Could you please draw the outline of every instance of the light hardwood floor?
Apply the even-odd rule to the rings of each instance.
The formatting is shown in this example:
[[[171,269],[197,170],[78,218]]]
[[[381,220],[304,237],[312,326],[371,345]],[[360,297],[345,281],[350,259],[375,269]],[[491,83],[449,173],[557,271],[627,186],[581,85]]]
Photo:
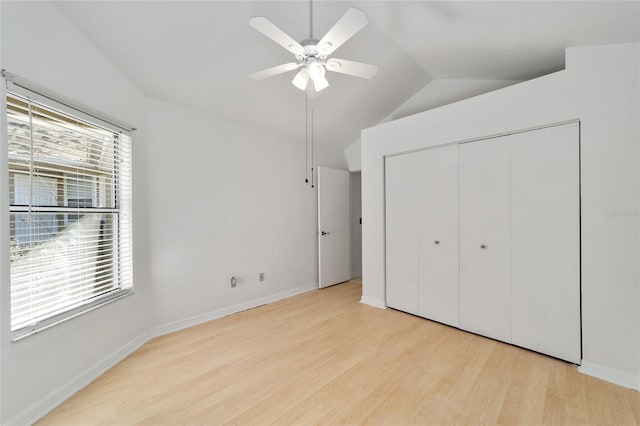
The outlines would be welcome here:
[[[225,424],[316,424],[331,425],[354,424],[407,425],[486,424],[578,424],[631,425],[640,423],[640,393],[580,374],[573,366],[545,356],[392,310],[382,310],[358,303],[361,292],[361,282],[351,282],[304,294],[154,339],[60,406],[38,423],[43,425],[140,424],[156,425],[165,424],[212,425]]]

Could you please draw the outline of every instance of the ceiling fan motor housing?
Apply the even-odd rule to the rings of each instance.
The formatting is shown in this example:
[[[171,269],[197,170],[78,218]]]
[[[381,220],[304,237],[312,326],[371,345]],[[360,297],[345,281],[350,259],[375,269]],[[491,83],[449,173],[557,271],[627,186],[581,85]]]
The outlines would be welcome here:
[[[328,41],[321,46],[318,45],[319,41],[318,39],[304,39],[300,43],[304,50],[302,53],[296,55],[297,60],[302,64],[307,64],[314,61],[314,60],[319,62],[324,63],[328,55],[323,54],[323,50],[327,52],[331,45]]]

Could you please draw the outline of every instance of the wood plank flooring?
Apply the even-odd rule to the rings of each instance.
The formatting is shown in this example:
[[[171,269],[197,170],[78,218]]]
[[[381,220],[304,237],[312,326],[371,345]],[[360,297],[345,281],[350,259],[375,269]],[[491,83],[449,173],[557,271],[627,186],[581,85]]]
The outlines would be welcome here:
[[[38,425],[95,425],[163,424],[206,425],[233,424],[259,425],[356,424],[398,425],[495,424],[508,425],[573,424],[626,425],[640,424],[640,393],[580,374],[573,366],[555,359],[392,310],[381,310],[359,303],[361,285],[359,280],[307,293],[157,338],[149,342],[45,417]]]

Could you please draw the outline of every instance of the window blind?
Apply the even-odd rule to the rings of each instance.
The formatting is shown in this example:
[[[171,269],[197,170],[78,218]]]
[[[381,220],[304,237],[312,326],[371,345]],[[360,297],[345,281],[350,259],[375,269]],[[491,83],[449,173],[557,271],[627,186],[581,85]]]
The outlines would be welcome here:
[[[36,100],[26,95],[8,92],[6,97],[10,218],[11,331],[14,339],[35,332],[121,295],[132,287],[131,168],[131,139],[128,134],[102,126],[99,122],[85,119],[56,107],[55,101]]]

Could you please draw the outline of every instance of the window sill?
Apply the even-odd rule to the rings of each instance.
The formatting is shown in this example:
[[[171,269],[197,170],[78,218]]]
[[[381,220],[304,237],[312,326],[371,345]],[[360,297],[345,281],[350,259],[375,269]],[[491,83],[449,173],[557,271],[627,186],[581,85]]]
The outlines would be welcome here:
[[[25,338],[41,332],[54,326],[72,319],[94,310],[98,308],[126,297],[135,293],[134,288],[128,288],[115,291],[111,293],[101,296],[95,300],[81,305],[71,309],[65,312],[38,322],[38,323],[23,327],[11,333],[11,341],[16,342]]]

